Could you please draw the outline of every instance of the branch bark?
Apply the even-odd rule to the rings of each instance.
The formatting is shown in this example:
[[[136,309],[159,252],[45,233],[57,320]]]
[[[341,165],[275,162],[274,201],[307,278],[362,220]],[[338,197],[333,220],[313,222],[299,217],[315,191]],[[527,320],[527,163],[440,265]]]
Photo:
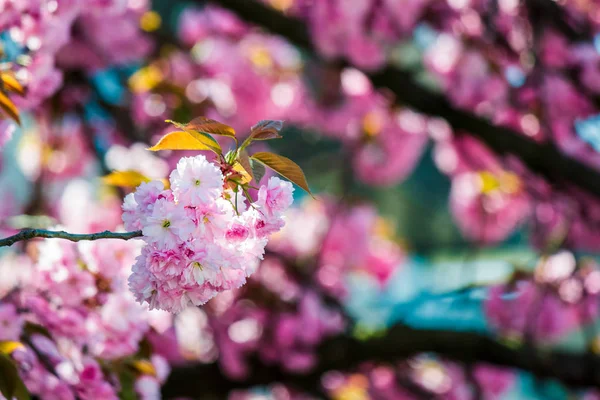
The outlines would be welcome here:
[[[142,231],[122,232],[116,232],[108,231],[86,234],[75,234],[62,231],[54,231],[39,229],[24,229],[12,236],[0,240],[0,247],[10,246],[20,241],[23,241],[35,238],[59,238],[75,242],[92,240],[107,239],[116,239],[127,240],[142,236]]]
[[[364,71],[376,87],[389,89],[395,94],[397,100],[425,114],[444,117],[455,130],[464,131],[480,140],[497,153],[501,155],[511,154],[517,157],[532,171],[554,181],[571,183],[595,195],[600,197],[600,172],[564,154],[552,142],[538,143],[520,133],[509,128],[495,125],[489,121],[464,110],[453,107],[446,97],[422,86],[415,79],[412,73],[394,66],[389,65],[377,71],[372,72]],[[256,24],[275,34],[282,36],[295,45],[311,53],[315,58],[319,58],[307,28],[302,21],[285,15],[254,0],[210,0],[214,3],[230,10],[246,21]],[[545,0],[529,0],[539,2]]]
[[[164,398],[173,398],[183,396],[210,396],[223,399],[229,390],[246,388],[280,382],[301,390],[307,388],[314,393],[319,392],[318,386],[323,372],[334,370],[347,371],[357,367],[364,362],[372,361],[386,363],[394,363],[420,353],[434,353],[449,360],[470,365],[477,363],[487,363],[502,367],[519,369],[530,373],[539,378],[555,379],[570,387],[600,387],[600,357],[581,354],[562,352],[541,351],[530,345],[525,344],[517,348],[508,347],[483,334],[469,332],[417,329],[398,324],[389,330],[385,336],[362,341],[345,336],[336,337],[323,342],[318,349],[318,365],[307,375],[287,373],[277,366],[267,365],[252,359],[252,374],[244,380],[235,380],[227,378],[216,364],[200,364],[175,367],[162,389]]]

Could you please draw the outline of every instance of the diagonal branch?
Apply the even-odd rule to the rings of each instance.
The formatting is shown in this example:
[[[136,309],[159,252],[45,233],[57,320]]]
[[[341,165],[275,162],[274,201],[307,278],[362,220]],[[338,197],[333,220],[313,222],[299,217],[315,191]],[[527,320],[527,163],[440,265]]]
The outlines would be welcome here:
[[[116,239],[127,240],[142,236],[142,231],[122,232],[105,231],[101,232],[86,234],[75,234],[62,231],[54,231],[39,229],[24,229],[12,236],[0,240],[0,247],[10,246],[20,241],[23,241],[35,238],[59,238],[75,242],[82,241],[86,241],[104,239]]]
[[[551,180],[571,183],[600,197],[600,172],[564,154],[552,143],[538,143],[512,129],[495,125],[488,120],[452,106],[446,97],[417,83],[412,73],[394,66],[389,65],[375,72],[365,72],[376,87],[390,89],[399,101],[425,114],[444,117],[455,130],[464,131],[480,140],[497,153],[501,155],[511,154],[517,157],[531,170]],[[302,21],[285,15],[254,0],[210,0],[214,3],[231,10],[244,20],[258,25],[285,38],[297,46],[309,52],[317,59],[318,54],[312,41],[308,29]]]
[[[565,37],[571,41],[591,41],[593,34],[593,30],[587,22],[582,20],[573,20],[563,8],[564,6],[553,0],[526,0],[525,3],[528,9],[530,19],[536,23],[543,23],[547,26],[550,26],[562,33]]]
[[[246,388],[280,382],[299,389],[308,388],[314,392],[321,390],[317,387],[323,373],[334,370],[348,371],[357,367],[366,361],[388,363],[393,363],[421,353],[434,353],[446,359],[470,365],[474,363],[482,362],[502,367],[520,369],[540,378],[556,379],[568,386],[575,387],[600,387],[600,357],[564,352],[541,351],[528,344],[515,348],[502,344],[490,337],[479,333],[411,328],[403,325],[395,325],[384,336],[361,341],[345,336],[340,336],[324,341],[318,348],[318,364],[308,375],[286,373],[279,367],[252,360],[252,374],[243,380],[233,380],[226,377],[215,364],[198,364],[175,367],[162,390],[164,398],[171,398],[185,396],[201,396],[211,393],[224,398],[229,390],[236,388]],[[201,379],[203,384],[197,383]]]

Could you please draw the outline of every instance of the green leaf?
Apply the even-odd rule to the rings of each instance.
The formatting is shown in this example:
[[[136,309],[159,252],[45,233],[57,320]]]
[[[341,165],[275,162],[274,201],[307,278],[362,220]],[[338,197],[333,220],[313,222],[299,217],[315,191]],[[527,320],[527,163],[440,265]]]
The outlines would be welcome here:
[[[269,152],[260,152],[252,155],[251,158],[263,164],[297,185],[303,189],[312,196],[302,169],[294,162],[288,158]]]
[[[252,159],[250,159],[251,167],[253,176],[256,183],[259,184],[261,180],[265,174],[266,171],[264,165],[261,163]]]
[[[30,399],[29,393],[23,382],[13,361],[5,353],[0,353],[0,391],[5,398],[10,399],[17,398],[17,400],[26,400]]]
[[[135,390],[135,380],[136,378],[135,373],[127,368],[123,368],[119,374],[119,378],[121,389],[118,395],[120,400],[136,400],[137,396]]]
[[[18,400],[30,400],[31,396],[27,388],[24,383],[21,379],[19,379],[16,385],[16,389],[14,393],[14,397]]]
[[[170,132],[163,136],[155,146],[148,148],[149,151],[170,150],[209,150],[214,152],[218,155],[222,155],[222,150],[219,144],[210,135],[198,132],[185,130],[181,131]]]
[[[283,121],[279,120],[260,120],[256,125],[251,128],[250,140],[266,140],[282,138],[280,134],[279,136],[279,132],[283,126]]]

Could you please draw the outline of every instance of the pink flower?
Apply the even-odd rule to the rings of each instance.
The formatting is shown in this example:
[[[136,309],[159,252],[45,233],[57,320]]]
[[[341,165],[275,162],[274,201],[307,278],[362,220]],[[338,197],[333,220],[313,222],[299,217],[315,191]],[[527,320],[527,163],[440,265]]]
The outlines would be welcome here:
[[[16,307],[12,304],[8,303],[0,303],[0,340],[19,340],[19,339],[24,321],[17,313]]]
[[[184,256],[178,248],[157,249],[147,245],[142,251],[146,256],[146,266],[153,275],[159,279],[167,280],[179,276],[185,268],[186,260]]]
[[[25,97],[15,97],[14,101],[17,106],[21,108],[31,109],[39,105],[44,100],[56,92],[61,86],[63,82],[63,75],[62,71],[56,68],[54,64],[54,59],[51,54],[37,53],[32,62],[27,68],[26,77],[27,92]]]
[[[206,244],[204,248],[197,248],[194,253],[187,262],[187,265],[182,276],[184,284],[194,286],[195,284],[200,285],[207,283],[216,284],[218,279],[217,277],[222,274],[221,267],[223,264],[218,254],[220,250],[217,246]]]
[[[491,399],[495,399],[502,398],[502,394],[506,392],[515,382],[517,378],[515,372],[506,369],[502,369],[486,365],[479,365],[474,368],[473,373],[477,381],[486,395],[486,398]]]
[[[233,222],[229,226],[225,235],[226,239],[233,241],[244,241],[249,238],[250,232],[250,228],[238,217],[236,217]]]
[[[158,199],[155,204],[152,213],[143,224],[142,231],[146,239],[151,243],[155,244],[158,248],[165,249],[174,248],[188,239],[194,229],[194,224],[185,212],[183,207],[165,199]]]
[[[280,230],[285,224],[281,218],[269,218],[260,211],[253,208],[251,208],[241,215],[243,217],[250,228],[254,236],[260,238],[264,238]]]
[[[93,400],[101,398],[109,400],[112,399],[118,400],[117,394],[114,388],[104,379],[104,375],[100,367],[96,361],[92,359],[85,359],[83,369],[79,375],[79,383],[76,388],[80,398],[84,400]]]
[[[144,400],[159,400],[161,397],[160,384],[157,379],[149,375],[143,375],[135,381],[135,390],[139,396],[139,399]]]
[[[180,159],[175,170],[171,173],[170,178],[171,185],[176,201],[189,205],[195,206],[212,202],[221,194],[223,185],[223,176],[220,170],[213,164],[207,161],[204,156],[200,155],[193,157],[184,157]]]
[[[130,231],[142,230],[142,214],[139,212],[140,210],[133,193],[129,193],[131,194],[126,195],[122,207],[122,219],[126,230]]]
[[[381,131],[372,132],[375,136],[368,139],[365,144],[360,146],[356,151],[353,161],[355,172],[360,180],[371,185],[389,185],[396,184],[405,179],[414,169],[419,161],[428,141],[426,133],[426,119],[414,112],[405,110],[392,117],[392,115],[384,115],[382,123]]]
[[[265,212],[267,216],[280,216],[283,212],[289,208],[293,201],[293,194],[294,190],[293,186],[290,182],[281,180],[277,177],[271,177],[266,186],[262,186],[259,191],[256,204],[261,207],[261,210]]]
[[[230,202],[222,198],[218,198],[215,202],[205,205],[201,205],[191,209],[198,228],[194,233],[194,237],[202,237],[208,240],[220,237],[226,231],[231,219],[233,219],[235,212]]]
[[[139,303],[147,302],[150,303],[157,291],[156,287],[157,287],[156,281],[153,277],[146,265],[146,256],[143,252],[137,259],[136,263],[132,266],[132,272],[128,279],[129,288]]]
[[[347,39],[347,47],[346,51],[351,62],[358,67],[368,70],[375,70],[384,65],[386,58],[385,50],[382,43],[378,43],[375,39],[370,37],[363,32],[356,32]]]
[[[139,185],[133,195],[136,203],[140,208],[143,215],[147,215],[151,214],[154,204],[161,196],[169,196],[169,192],[163,193],[164,188],[164,184],[160,181],[152,181],[150,182],[145,182]]]
[[[223,194],[223,176],[219,169],[203,156],[181,158],[170,177],[172,190],[162,190],[162,184],[148,184],[140,186],[135,194],[126,198],[123,207],[126,215],[124,219],[130,228],[141,226],[146,243],[135,263],[128,281],[130,289],[138,302],[148,302],[150,309],[161,309],[176,313],[191,305],[202,305],[218,293],[241,287],[255,270],[263,257],[268,235],[277,231],[284,225],[283,213],[293,202],[293,188],[291,183],[272,177],[267,186],[260,187],[257,205],[248,208],[244,200],[238,200],[237,210],[224,196],[231,196],[230,192]]]
[[[575,328],[581,322],[577,306],[564,303],[561,299],[551,293],[545,293],[532,282],[519,281],[513,289],[502,286],[495,286],[489,289],[489,297],[486,301],[484,307],[486,315],[491,325],[503,334],[517,334],[522,335],[529,334],[536,338],[547,339],[554,339]]]

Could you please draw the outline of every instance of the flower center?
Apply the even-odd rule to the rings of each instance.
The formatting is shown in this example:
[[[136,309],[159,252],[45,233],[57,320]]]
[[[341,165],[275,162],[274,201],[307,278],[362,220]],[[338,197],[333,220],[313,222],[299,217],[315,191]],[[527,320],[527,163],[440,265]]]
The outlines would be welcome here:
[[[199,179],[196,179],[194,183],[196,186],[200,186],[201,182]]]
[[[193,267],[198,268],[202,271],[203,269],[203,267],[199,262],[195,261],[197,262],[193,262]]]
[[[164,220],[162,226],[163,228],[167,228],[170,227],[171,223],[169,220]]]

